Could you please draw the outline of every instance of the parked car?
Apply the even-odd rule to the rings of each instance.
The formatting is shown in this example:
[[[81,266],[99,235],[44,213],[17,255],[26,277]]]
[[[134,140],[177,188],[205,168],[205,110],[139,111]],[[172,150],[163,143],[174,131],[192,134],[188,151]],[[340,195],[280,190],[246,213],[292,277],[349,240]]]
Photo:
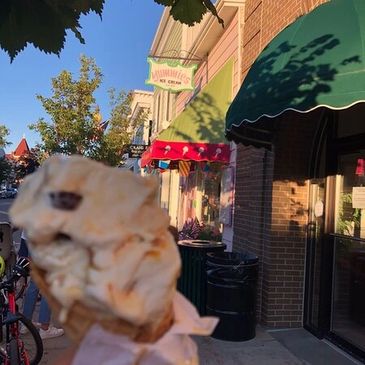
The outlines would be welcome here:
[[[8,198],[15,198],[17,194],[17,189],[13,188],[8,188],[6,189],[7,197]]]
[[[11,199],[16,197],[17,193],[17,189],[13,188],[5,188],[7,189],[2,189],[0,192],[0,198],[3,199]]]

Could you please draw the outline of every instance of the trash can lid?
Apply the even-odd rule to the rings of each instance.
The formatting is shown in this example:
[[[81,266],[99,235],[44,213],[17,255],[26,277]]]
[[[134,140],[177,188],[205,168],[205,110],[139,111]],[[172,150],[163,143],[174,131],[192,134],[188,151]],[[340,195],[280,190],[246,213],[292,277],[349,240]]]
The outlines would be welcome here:
[[[250,265],[254,264],[258,262],[258,256],[250,252],[247,251],[242,253],[240,252],[213,252],[207,254],[207,260],[212,263],[221,265],[226,266],[237,265],[241,264],[242,265]]]
[[[224,285],[235,284],[248,284],[254,282],[256,282],[258,274],[257,266],[252,266],[246,265],[248,266],[233,266],[225,268],[221,267],[217,269],[208,270],[207,272],[208,282],[220,285],[220,284]]]
[[[217,247],[224,248],[227,246],[224,243],[220,242],[213,241],[207,240],[200,240],[196,239],[198,240],[184,240],[178,241],[178,245],[190,247],[195,247],[204,249],[205,248],[213,248]]]

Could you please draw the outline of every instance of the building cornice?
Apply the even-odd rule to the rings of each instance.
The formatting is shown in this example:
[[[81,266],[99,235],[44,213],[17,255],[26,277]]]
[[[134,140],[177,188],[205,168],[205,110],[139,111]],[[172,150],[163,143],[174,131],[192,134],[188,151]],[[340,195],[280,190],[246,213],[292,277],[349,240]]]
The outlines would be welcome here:
[[[150,51],[150,54],[156,54],[164,50],[164,47],[168,39],[173,26],[176,22],[170,15],[170,7],[166,7],[163,12],[160,22],[156,31],[155,36],[152,43]]]
[[[205,24],[193,43],[188,50],[190,54],[196,55],[199,57],[204,58],[218,41],[223,34],[225,30],[232,20],[236,14],[239,8],[245,5],[246,0],[221,0],[217,2],[216,7],[218,15],[224,20],[225,27],[223,28],[221,24],[217,20],[215,16],[210,12],[206,14]]]

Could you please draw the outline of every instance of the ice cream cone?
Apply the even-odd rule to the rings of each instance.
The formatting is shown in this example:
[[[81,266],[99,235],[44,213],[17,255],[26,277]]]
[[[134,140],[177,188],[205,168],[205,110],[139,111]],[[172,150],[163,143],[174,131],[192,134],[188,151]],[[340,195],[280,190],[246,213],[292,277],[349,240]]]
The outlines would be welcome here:
[[[172,306],[167,312],[163,319],[155,323],[138,327],[113,315],[108,316],[94,308],[88,307],[80,302],[76,302],[66,311],[59,301],[50,293],[49,286],[45,279],[46,272],[40,269],[32,263],[31,275],[38,287],[40,291],[46,298],[51,308],[53,313],[60,321],[68,337],[75,343],[80,343],[93,324],[99,324],[106,330],[116,334],[124,335],[136,342],[148,343],[152,343],[156,341],[166,333],[170,328],[173,322],[173,311]]]

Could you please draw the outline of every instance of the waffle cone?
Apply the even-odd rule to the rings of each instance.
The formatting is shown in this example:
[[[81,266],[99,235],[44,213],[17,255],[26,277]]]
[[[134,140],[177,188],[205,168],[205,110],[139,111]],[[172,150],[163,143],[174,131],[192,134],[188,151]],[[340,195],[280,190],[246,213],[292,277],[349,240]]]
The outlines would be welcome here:
[[[133,341],[145,343],[152,343],[156,341],[168,331],[172,324],[173,320],[173,315],[172,304],[163,319],[156,323],[151,324],[138,327],[126,321],[115,316],[110,315],[109,317],[99,311],[80,302],[75,302],[69,310],[66,320],[61,324],[67,335],[74,343],[80,343],[92,325],[97,324],[101,325],[105,330],[113,333],[127,336]],[[63,308],[61,304],[51,293],[48,285],[45,279],[45,272],[32,264],[31,276],[41,292],[46,298],[52,310],[53,314],[59,318]]]

